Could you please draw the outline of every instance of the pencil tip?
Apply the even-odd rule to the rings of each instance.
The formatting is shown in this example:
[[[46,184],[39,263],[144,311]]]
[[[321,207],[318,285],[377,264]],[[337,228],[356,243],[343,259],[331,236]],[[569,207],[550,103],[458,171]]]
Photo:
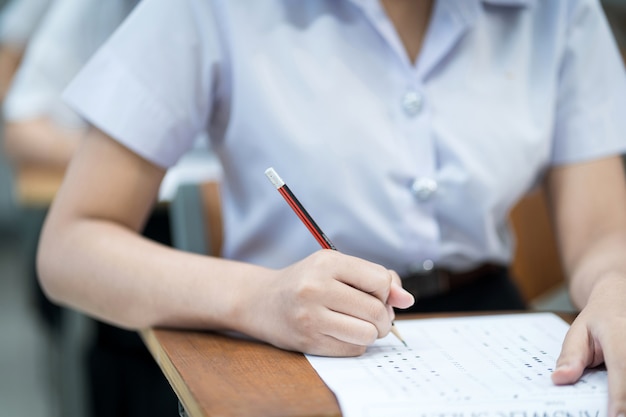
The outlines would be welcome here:
[[[394,322],[392,322],[391,325],[391,331],[401,343],[403,343],[405,347],[408,347],[407,343],[404,340],[401,336],[399,332],[396,327]]]

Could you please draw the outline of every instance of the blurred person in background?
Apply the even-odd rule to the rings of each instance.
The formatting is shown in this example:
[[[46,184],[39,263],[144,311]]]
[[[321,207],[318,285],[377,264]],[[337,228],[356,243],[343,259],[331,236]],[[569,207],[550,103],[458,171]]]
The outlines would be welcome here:
[[[4,150],[14,170],[33,167],[55,170],[65,170],[88,127],[87,123],[61,101],[61,92],[94,52],[134,8],[139,0],[54,0],[45,11],[38,28],[34,31],[6,96],[3,109],[5,123]],[[95,336],[88,353],[88,371],[93,416],[170,416],[176,413],[176,398],[168,383],[136,333],[97,321],[95,327]],[[169,171],[159,193],[159,201],[166,202],[171,200],[179,185],[185,183],[196,183],[219,175],[216,162],[208,150],[204,137],[200,134],[195,145],[181,161]],[[160,208],[154,210],[143,231],[145,237],[167,245],[171,244],[170,223],[167,209]],[[43,297],[40,288],[35,286],[38,309],[44,321],[56,333],[61,325],[61,310]],[[32,269],[33,282],[36,282],[33,249],[29,264]]]
[[[54,0],[10,0],[0,8],[0,102],[1,104],[7,92],[13,77],[18,67],[30,38],[36,29],[40,21],[50,4]]]

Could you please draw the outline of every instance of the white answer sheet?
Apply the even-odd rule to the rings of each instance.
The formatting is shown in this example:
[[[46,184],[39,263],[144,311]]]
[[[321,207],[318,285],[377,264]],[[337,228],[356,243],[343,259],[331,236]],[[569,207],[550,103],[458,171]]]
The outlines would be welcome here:
[[[556,315],[549,313],[528,313],[451,318],[440,318],[396,321],[396,326],[407,343],[407,348],[391,334],[377,341],[361,357],[345,358],[332,358],[307,355],[307,359],[337,398],[344,417],[603,417],[607,415],[608,390],[606,369],[600,368],[586,371],[582,379],[574,385],[554,386],[550,377],[569,325]]]

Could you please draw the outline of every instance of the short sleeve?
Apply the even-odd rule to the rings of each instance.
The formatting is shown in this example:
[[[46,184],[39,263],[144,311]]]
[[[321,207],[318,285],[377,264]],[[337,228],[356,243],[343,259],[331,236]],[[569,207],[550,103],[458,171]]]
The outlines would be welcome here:
[[[84,122],[62,102],[60,94],[85,63],[113,32],[133,8],[133,2],[128,0],[110,0],[103,2],[99,0],[56,0],[51,5],[37,30],[29,43],[23,60],[4,104],[4,115],[7,120],[17,121],[36,117],[47,116],[59,124],[74,127],[82,126]]]
[[[219,73],[222,53],[214,7],[208,0],[143,0],[69,85],[64,94],[66,102],[92,124],[102,130],[139,155],[162,167],[171,167],[193,145],[195,138],[205,129],[212,106],[214,90]]]
[[[562,58],[556,114],[552,163],[557,165],[587,160],[626,152],[626,77],[622,59],[598,0],[581,0],[569,3],[573,6],[569,15],[569,27],[566,35],[564,52]]]
[[[40,21],[44,15],[50,3],[50,0],[12,0],[5,5],[0,14],[0,42],[24,48],[37,28]]]

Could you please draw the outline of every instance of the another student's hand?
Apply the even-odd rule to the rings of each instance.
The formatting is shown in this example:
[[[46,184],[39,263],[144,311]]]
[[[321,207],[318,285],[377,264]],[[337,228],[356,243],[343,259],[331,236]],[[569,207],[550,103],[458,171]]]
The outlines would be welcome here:
[[[626,277],[614,276],[603,280],[596,285],[586,306],[573,323],[567,335],[552,378],[556,384],[570,384],[576,382],[581,376],[586,368],[598,366],[604,362],[608,370],[609,392],[609,416],[626,416]]]
[[[370,343],[388,334],[394,317],[392,307],[405,308],[413,304],[413,297],[400,286],[397,274],[378,265],[331,250],[321,250],[301,261],[279,271],[273,271],[269,280],[262,279],[250,285],[255,286],[256,294],[249,298],[247,311],[242,313],[242,323],[244,332],[283,348],[312,354],[334,356],[352,356],[362,354]]]

